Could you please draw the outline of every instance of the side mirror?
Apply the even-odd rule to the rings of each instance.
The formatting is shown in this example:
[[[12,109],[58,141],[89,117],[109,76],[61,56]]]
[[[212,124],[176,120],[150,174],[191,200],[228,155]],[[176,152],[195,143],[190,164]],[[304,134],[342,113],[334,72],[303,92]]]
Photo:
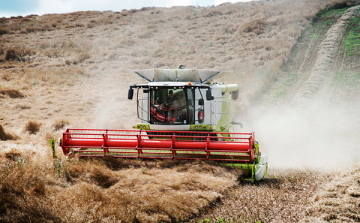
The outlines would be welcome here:
[[[199,99],[198,104],[199,105],[201,106],[204,105],[204,100],[203,99]]]
[[[238,89],[237,91],[235,91],[231,92],[231,99],[233,100],[237,100],[238,99],[239,91]]]
[[[128,99],[130,100],[134,99],[133,98],[134,91],[131,87],[128,92]]]
[[[211,89],[208,89],[206,92],[206,98],[209,102],[209,100],[214,100],[214,97],[212,95]]]

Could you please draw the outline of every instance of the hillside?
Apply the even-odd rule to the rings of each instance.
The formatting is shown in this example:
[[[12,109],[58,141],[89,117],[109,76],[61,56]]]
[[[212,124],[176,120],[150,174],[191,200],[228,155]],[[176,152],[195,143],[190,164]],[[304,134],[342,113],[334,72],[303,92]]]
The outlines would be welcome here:
[[[52,221],[57,222],[170,222],[188,221],[215,222],[221,219],[232,222],[312,222],[316,221],[359,222],[360,134],[360,14],[359,1],[343,0],[316,1],[304,0],[280,0],[230,4],[226,3],[215,7],[180,7],[98,12],[77,12],[65,14],[32,15],[24,17],[0,18],[0,222]],[[234,120],[243,122],[246,130],[255,131],[262,150],[269,155],[270,175],[255,185],[239,181],[240,171],[205,162],[175,162],[102,159],[98,160],[66,159],[58,148],[56,152],[57,158],[53,160],[48,141],[51,138],[58,138],[66,128],[110,128],[129,129],[137,122],[135,102],[127,100],[127,89],[131,84],[144,82],[130,70],[149,68],[176,68],[181,64],[188,68],[209,68],[233,71],[232,75],[216,80],[240,85],[241,95],[234,109]]]

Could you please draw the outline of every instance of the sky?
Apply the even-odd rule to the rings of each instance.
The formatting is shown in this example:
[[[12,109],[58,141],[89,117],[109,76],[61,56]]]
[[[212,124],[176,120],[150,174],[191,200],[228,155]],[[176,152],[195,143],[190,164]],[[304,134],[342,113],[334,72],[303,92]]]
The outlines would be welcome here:
[[[0,0],[0,17],[21,16],[32,14],[41,15],[51,13],[62,13],[78,11],[85,11],[90,10],[103,11],[105,10],[120,11],[124,9],[138,9],[144,7],[149,7],[153,6],[158,7],[187,6],[191,5],[194,6],[207,6],[218,5],[228,1],[233,3],[238,2],[252,1],[250,0],[164,0],[94,0]]]

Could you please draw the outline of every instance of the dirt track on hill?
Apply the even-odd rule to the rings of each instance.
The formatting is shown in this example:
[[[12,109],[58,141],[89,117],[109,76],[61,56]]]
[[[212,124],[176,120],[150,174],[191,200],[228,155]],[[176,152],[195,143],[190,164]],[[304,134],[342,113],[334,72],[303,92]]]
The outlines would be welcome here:
[[[337,71],[335,65],[335,60],[339,50],[340,45],[339,44],[344,37],[343,34],[344,27],[348,24],[349,20],[353,17],[355,13],[360,7],[360,6],[356,6],[348,9],[337,22],[328,30],[326,34],[326,38],[321,42],[317,57],[314,65],[310,72],[308,79],[306,81],[296,93],[294,97],[292,102],[295,104],[304,104],[303,100],[307,100],[315,97],[323,99],[325,95],[332,91],[328,89],[331,83],[334,76]]]

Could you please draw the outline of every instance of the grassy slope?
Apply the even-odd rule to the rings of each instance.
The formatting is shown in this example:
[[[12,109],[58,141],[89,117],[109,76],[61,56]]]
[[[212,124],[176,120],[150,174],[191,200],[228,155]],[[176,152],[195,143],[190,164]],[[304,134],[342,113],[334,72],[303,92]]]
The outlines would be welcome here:
[[[298,88],[303,84],[307,77],[307,73],[309,73],[314,64],[321,41],[323,41],[328,30],[342,15],[349,7],[334,9],[320,13],[313,21],[310,27],[304,31],[297,44],[295,45],[287,62],[282,65],[281,74],[267,93],[271,97],[264,97],[267,102],[274,103],[283,103],[290,100],[294,95],[294,89]],[[333,69],[336,74],[332,83],[331,93],[332,97],[329,101],[353,100],[358,94],[357,87],[359,83],[359,60],[360,54],[358,42],[359,42],[359,12],[357,11],[347,25],[345,30],[343,30],[344,34],[341,40],[337,54],[336,63]]]
[[[360,68],[359,64],[360,52],[360,47],[359,43],[360,39],[360,9],[358,9],[355,14],[355,16],[351,18],[349,23],[344,31],[344,39],[342,43],[343,48],[342,53],[342,57],[340,57],[338,68],[332,84],[336,90],[333,90],[336,92],[333,97],[338,100],[344,98],[359,98],[360,91],[358,87],[360,83]],[[348,90],[343,91],[345,85]]]

